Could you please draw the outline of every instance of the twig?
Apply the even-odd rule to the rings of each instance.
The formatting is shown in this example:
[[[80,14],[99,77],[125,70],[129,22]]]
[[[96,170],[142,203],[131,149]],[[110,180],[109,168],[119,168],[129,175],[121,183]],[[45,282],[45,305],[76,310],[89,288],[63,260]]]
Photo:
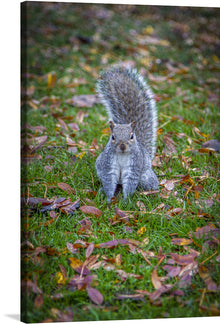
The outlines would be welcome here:
[[[206,288],[204,288],[202,294],[199,305],[200,307],[202,305],[206,291]]]
[[[217,254],[217,250],[216,252],[202,262],[201,263],[200,265],[204,264],[207,260],[211,259],[213,256]]]
[[[150,261],[148,260],[144,254],[144,253],[141,249],[139,250],[143,257],[146,262],[150,265],[152,265]]]

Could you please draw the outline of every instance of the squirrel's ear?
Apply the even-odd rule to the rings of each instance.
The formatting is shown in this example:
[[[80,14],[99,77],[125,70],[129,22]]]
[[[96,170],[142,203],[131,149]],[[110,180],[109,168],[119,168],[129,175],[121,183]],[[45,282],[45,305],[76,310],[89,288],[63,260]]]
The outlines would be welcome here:
[[[132,131],[134,131],[136,126],[136,121],[134,121],[131,123]]]
[[[113,122],[114,121],[109,121],[109,125],[112,132],[115,126]]]

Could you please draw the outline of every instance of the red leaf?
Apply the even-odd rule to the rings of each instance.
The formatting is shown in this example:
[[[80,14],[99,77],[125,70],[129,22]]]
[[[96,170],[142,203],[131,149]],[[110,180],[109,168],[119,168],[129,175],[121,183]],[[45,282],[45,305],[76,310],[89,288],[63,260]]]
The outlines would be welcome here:
[[[102,304],[104,299],[102,295],[98,290],[94,288],[88,287],[87,290],[89,298],[96,304],[100,305],[101,304]]]
[[[83,213],[96,216],[99,217],[102,215],[102,211],[95,207],[91,206],[83,205],[85,206],[82,206],[79,208]]]

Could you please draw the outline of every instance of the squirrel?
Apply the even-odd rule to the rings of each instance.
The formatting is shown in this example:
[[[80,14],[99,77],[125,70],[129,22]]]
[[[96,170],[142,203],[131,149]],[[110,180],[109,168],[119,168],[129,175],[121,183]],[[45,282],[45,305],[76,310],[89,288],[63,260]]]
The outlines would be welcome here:
[[[97,82],[97,92],[108,113],[111,135],[109,140],[103,151],[98,157],[96,161],[96,166],[97,174],[101,181],[109,201],[114,197],[117,184],[122,184],[124,200],[129,194],[133,194],[137,187],[141,187],[144,190],[157,189],[159,184],[158,179],[152,168],[152,160],[154,156],[156,148],[157,116],[156,103],[152,91],[142,77],[135,69],[131,69],[114,67],[101,73],[101,77]]]

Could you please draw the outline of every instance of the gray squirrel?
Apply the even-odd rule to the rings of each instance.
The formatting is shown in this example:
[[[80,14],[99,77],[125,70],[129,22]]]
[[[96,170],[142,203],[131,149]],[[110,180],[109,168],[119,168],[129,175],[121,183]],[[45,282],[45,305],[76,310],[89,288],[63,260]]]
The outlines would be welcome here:
[[[154,156],[156,148],[157,116],[156,105],[152,91],[144,80],[142,76],[139,75],[135,69],[128,69],[115,67],[103,72],[97,83],[97,92],[108,113],[111,132],[111,136],[103,151],[98,157],[96,161],[96,168],[98,176],[102,182],[104,189],[109,201],[114,197],[117,184],[122,184],[123,190],[123,197],[126,198],[129,194],[133,194],[138,186],[144,190],[157,189],[159,184],[156,174],[152,171],[152,160]]]

